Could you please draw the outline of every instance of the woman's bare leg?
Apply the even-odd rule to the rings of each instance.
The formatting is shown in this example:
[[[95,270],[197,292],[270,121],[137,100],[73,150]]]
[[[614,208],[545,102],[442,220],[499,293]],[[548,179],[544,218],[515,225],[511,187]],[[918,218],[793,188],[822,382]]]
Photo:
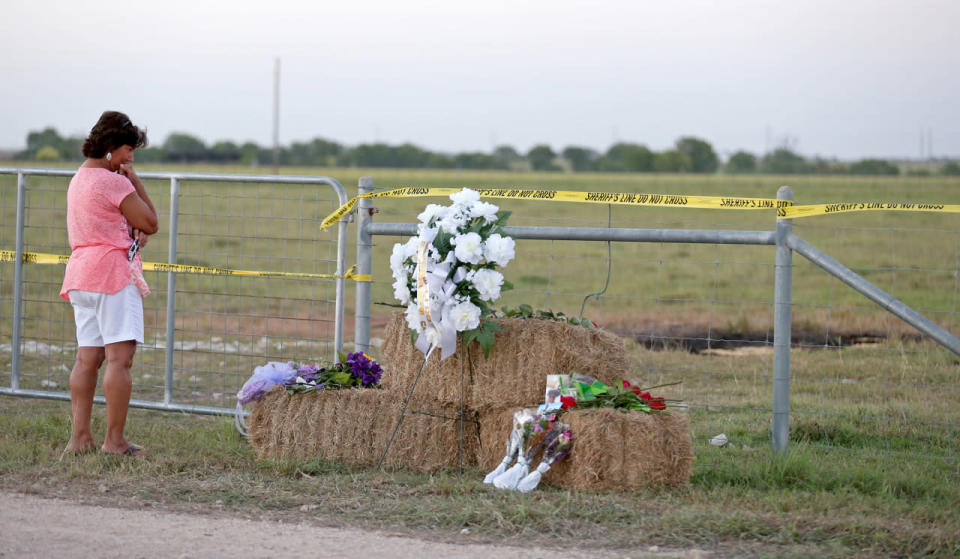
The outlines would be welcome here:
[[[136,349],[136,341],[130,340],[105,345],[106,369],[103,384],[107,410],[107,430],[102,450],[107,453],[122,453],[131,446],[124,436],[125,423],[132,389],[132,383],[130,371]],[[138,451],[134,454],[147,454],[143,451]]]
[[[73,425],[71,439],[66,448],[66,451],[79,452],[95,449],[91,428],[91,416],[99,369],[104,360],[105,353],[103,347],[78,347],[77,355],[73,369],[70,376],[70,384]]]

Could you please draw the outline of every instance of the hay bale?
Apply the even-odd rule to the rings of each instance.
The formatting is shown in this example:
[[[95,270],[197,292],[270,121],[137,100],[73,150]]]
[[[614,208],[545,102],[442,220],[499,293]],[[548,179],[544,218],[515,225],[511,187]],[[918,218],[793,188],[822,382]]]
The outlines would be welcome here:
[[[636,489],[651,486],[676,486],[688,482],[692,474],[694,455],[687,417],[677,414],[650,414],[632,411],[624,412],[606,408],[568,411],[562,420],[570,425],[574,438],[574,447],[569,456],[554,467],[544,481],[552,484],[575,489],[606,490]]]
[[[506,452],[508,437],[513,425],[513,416],[518,407],[497,407],[488,409],[479,413],[480,431],[480,446],[477,461],[479,467],[486,472],[495,468],[502,460]]]
[[[317,457],[358,466],[375,466],[387,444],[401,413],[402,400],[396,393],[383,390],[360,389],[319,391],[306,394],[289,394],[281,387],[275,387],[257,402],[249,419],[249,439],[259,458],[283,458],[306,459]],[[426,472],[459,467],[459,428],[457,420],[408,412],[385,460],[384,465]],[[464,430],[464,466],[475,466],[479,440],[477,422],[467,421]],[[417,400],[411,402],[409,409],[453,417],[457,416],[460,407]]]
[[[408,411],[388,453],[385,464],[422,472],[458,469],[460,465],[460,437],[459,406],[423,399],[413,399],[410,404]],[[475,468],[480,444],[479,433],[479,423],[475,413],[466,409],[463,427],[463,468]],[[385,431],[382,438],[383,444],[377,445],[381,453],[395,426],[395,420]],[[398,396],[397,418],[402,399]]]
[[[592,376],[607,384],[613,384],[629,374],[629,361],[624,340],[610,332],[574,326],[560,321],[506,318],[494,320],[501,328],[489,357],[485,358],[478,344],[470,344],[464,376],[465,406],[478,411],[506,407],[535,406],[543,401],[546,374],[580,373]],[[391,389],[405,393],[410,389],[423,362],[423,355],[413,345],[403,312],[395,312],[388,323],[379,361],[384,368],[383,384]],[[461,395],[461,356],[462,344],[458,338],[457,354],[442,362],[436,350],[423,370],[415,393],[448,404],[459,404]]]
[[[573,410],[565,413],[562,420],[570,425],[574,438],[574,447],[568,456],[555,465],[544,477],[543,483],[565,488],[591,490],[630,490],[653,486],[676,486],[688,482],[691,476],[694,456],[687,418],[679,414],[667,415],[601,409]],[[480,414],[482,447],[478,459],[479,466],[485,471],[493,470],[503,457],[515,408],[501,408]],[[533,463],[534,468],[540,461],[538,456]]]

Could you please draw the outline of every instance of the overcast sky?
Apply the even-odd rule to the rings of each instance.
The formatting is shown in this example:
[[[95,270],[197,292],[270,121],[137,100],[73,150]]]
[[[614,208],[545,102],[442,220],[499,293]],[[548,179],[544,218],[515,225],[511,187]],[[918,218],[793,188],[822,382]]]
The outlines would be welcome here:
[[[82,0],[3,0],[0,29],[0,148],[23,148],[27,132],[52,125],[63,134],[85,135],[103,109],[125,110],[159,145],[170,132],[188,132],[209,143],[221,139],[272,145],[273,60],[281,59],[280,143],[323,137],[351,145],[364,142],[413,143],[437,151],[491,150],[494,145],[509,144],[523,151],[538,143],[586,146],[602,151],[615,141],[639,142],[661,151],[683,135],[702,136],[723,155],[742,148],[759,154],[787,139],[798,152],[850,159],[869,156],[918,157],[932,146],[935,155],[960,157],[960,0],[720,0],[716,1],[430,0],[328,0],[97,2]]]

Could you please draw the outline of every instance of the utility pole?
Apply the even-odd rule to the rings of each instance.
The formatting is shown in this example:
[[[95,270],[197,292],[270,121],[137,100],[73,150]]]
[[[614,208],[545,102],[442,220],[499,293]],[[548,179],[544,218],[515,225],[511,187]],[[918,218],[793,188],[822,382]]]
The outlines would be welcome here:
[[[273,125],[273,158],[274,174],[279,174],[279,99],[280,77],[280,57],[275,58],[274,73]]]

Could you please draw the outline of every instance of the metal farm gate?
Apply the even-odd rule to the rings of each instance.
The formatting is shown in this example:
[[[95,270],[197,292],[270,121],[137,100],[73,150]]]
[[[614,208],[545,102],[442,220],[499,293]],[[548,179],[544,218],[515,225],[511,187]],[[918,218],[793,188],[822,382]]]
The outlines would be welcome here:
[[[145,300],[146,343],[139,349],[134,366],[134,407],[216,414],[233,412],[234,395],[254,367],[270,360],[331,360],[344,345],[345,283],[348,276],[346,239],[351,212],[326,234],[320,227],[323,218],[349,201],[339,182],[328,177],[141,173],[159,212],[170,219],[142,253],[144,261],[158,264],[144,274],[154,293]],[[8,257],[0,266],[0,395],[68,400],[67,384],[76,348],[71,307],[57,297],[63,270],[56,257],[69,254],[65,225],[66,183],[73,170],[0,168],[0,248]],[[780,219],[773,230],[614,227],[508,226],[505,232],[517,239],[579,247],[604,242],[635,246],[695,245],[736,246],[741,253],[749,245],[775,247],[775,256],[730,263],[752,267],[748,276],[762,278],[772,268],[772,285],[765,283],[756,298],[724,301],[722,280],[715,274],[706,302],[711,313],[722,304],[770,310],[772,338],[757,343],[772,348],[772,374],[763,375],[770,390],[754,411],[772,419],[773,449],[780,454],[787,449],[789,433],[792,327],[797,301],[793,289],[795,252],[956,354],[960,354],[960,339],[796,235],[792,219]],[[375,277],[374,264],[375,237],[415,235],[415,223],[375,223],[373,201],[360,197],[357,214],[357,275]],[[384,282],[357,281],[355,295],[353,348],[365,351],[376,345],[370,335],[374,291],[384,292]],[[557,295],[553,267],[558,260],[588,258],[565,249],[550,248],[550,254],[534,254],[550,272],[525,278],[530,285],[546,285],[546,292],[526,291],[549,303]],[[682,307],[684,297],[666,293],[647,299],[632,295],[633,300]],[[661,254],[636,260],[660,268],[665,261],[683,262],[685,251],[666,258]],[[364,176],[358,185],[360,195],[374,192],[373,179]],[[793,201],[792,189],[781,186],[776,198]],[[723,263],[718,255],[713,262],[701,262],[717,274]],[[705,381],[726,371],[706,370],[699,373]],[[723,340],[707,335],[706,348]],[[960,265],[937,272],[960,274]],[[650,341],[670,336],[650,331]],[[717,407],[709,401],[691,404]]]
[[[339,181],[326,177],[139,172],[160,214],[169,218],[141,252],[151,293],[144,301],[145,342],[137,351],[133,369],[133,407],[214,414],[233,413],[236,392],[255,366],[295,353],[305,359],[332,360],[343,345],[343,310],[346,267],[346,220],[328,233],[320,232],[319,220],[348,200]],[[69,255],[65,220],[67,183],[74,170],[0,168],[0,247],[6,257],[0,267],[0,394],[69,401],[69,375],[77,349],[71,306],[58,297],[65,255]]]

